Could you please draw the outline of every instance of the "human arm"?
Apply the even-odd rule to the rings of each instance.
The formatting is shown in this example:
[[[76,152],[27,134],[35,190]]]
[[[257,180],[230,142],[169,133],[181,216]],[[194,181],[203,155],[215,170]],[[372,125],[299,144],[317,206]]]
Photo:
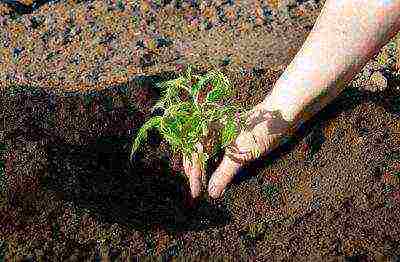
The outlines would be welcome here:
[[[259,121],[250,132],[242,132],[235,141],[235,150],[228,149],[220,165],[214,173],[209,183],[209,195],[214,198],[218,198],[245,161],[255,160],[254,147],[258,147],[262,155],[276,147],[283,136],[293,131],[303,122],[310,118],[343,91],[346,85],[355,75],[400,29],[400,1],[378,0],[373,1],[349,0],[327,0],[313,28],[302,47],[295,57],[275,84],[271,92],[264,101],[256,106],[253,111],[264,119]],[[272,134],[268,131],[275,126],[279,126],[282,134]],[[268,111],[274,111],[279,112],[276,119],[272,121]],[[234,158],[243,160],[235,162]],[[247,152],[242,154],[237,151]]]
[[[381,0],[367,1],[357,0],[343,1],[327,0],[313,28],[302,47],[295,57],[275,84],[271,94],[264,101],[272,108],[281,110],[283,117],[295,127],[307,120],[337,96],[370,59],[400,30],[400,0]]]

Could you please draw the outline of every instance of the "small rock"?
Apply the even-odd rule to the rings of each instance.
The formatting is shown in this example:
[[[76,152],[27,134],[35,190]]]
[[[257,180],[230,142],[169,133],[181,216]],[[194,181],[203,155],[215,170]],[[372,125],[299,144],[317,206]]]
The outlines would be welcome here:
[[[36,29],[42,25],[44,21],[43,20],[41,17],[32,17],[30,20],[30,24],[31,28]]]
[[[321,203],[319,199],[315,198],[314,197],[310,203],[310,206],[309,206],[311,210],[319,210],[321,207]]]
[[[21,53],[23,50],[22,48],[14,48],[13,51],[13,55],[14,57],[18,57]]]
[[[156,40],[157,46],[157,48],[168,47],[172,45],[173,43],[173,41],[171,39],[162,37],[158,37]]]
[[[369,83],[364,88],[369,91],[373,92],[382,91],[386,89],[387,85],[387,80],[380,71],[375,71],[371,76],[369,80]]]
[[[31,0],[20,0],[17,2],[21,2],[20,3],[28,6],[33,4],[33,1]]]

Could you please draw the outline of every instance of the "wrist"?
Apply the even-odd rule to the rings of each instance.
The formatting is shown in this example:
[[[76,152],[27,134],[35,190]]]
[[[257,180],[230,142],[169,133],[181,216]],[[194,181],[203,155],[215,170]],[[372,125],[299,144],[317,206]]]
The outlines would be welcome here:
[[[286,135],[290,135],[294,133],[298,128],[301,125],[310,118],[311,118],[314,112],[319,110],[313,107],[316,106],[309,107],[313,104],[306,101],[313,99],[309,96],[308,99],[302,98],[302,96],[296,95],[287,96],[282,96],[282,94],[289,94],[280,88],[278,93],[278,88],[274,88],[274,90],[268,95],[266,97],[261,104],[263,108],[269,111],[277,111],[281,116],[282,120],[286,121],[288,125]]]
[[[277,118],[283,121],[285,124],[283,129],[281,135],[286,136],[291,134],[292,132],[292,127],[294,123],[295,122],[291,119],[290,112],[287,108],[283,108],[278,104],[276,98],[275,100],[271,92],[265,98],[258,106],[263,110],[273,112],[274,118]]]
[[[273,89],[272,92],[266,96],[264,100],[261,103],[262,108],[267,110],[270,111],[279,111],[283,119],[289,123],[292,123],[294,119],[293,112],[293,108],[291,107],[291,103],[292,103],[289,98],[287,98],[285,103],[280,103],[279,98],[274,91]]]

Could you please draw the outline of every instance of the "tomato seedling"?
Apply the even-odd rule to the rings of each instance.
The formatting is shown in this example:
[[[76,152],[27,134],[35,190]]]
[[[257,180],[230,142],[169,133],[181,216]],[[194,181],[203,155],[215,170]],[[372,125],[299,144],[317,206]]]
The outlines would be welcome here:
[[[186,70],[178,78],[157,84],[161,91],[161,99],[152,107],[152,112],[156,111],[161,112],[161,116],[155,116],[149,119],[139,130],[136,137],[133,142],[130,160],[141,144],[147,139],[148,131],[154,128],[158,130],[163,138],[170,146],[174,154],[181,153],[183,157],[187,157],[193,166],[192,155],[194,152],[198,153],[200,165],[204,172],[206,166],[207,160],[217,153],[215,149],[221,149],[227,146],[235,139],[243,125],[246,112],[239,107],[224,104],[226,98],[232,96],[233,92],[229,79],[219,70],[213,70],[202,76],[198,75],[192,74],[192,66],[189,65]],[[216,126],[217,132],[209,132],[214,130],[209,130]],[[204,152],[199,148],[205,148]]]

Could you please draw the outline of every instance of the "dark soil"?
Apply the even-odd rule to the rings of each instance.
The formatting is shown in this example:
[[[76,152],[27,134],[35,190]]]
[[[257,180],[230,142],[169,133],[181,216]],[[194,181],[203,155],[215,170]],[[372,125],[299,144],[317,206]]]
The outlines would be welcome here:
[[[161,142],[157,132],[152,133],[147,144],[135,157],[130,165],[128,159],[131,143],[138,129],[151,116],[150,109],[160,95],[154,83],[177,76],[170,72],[141,77],[97,92],[53,93],[49,88],[9,87],[0,94],[0,149],[4,189],[1,196],[0,229],[0,256],[7,261],[30,259],[49,261],[91,261],[102,258],[106,261],[126,261],[128,257],[141,256],[185,257],[190,256],[225,257],[257,261],[282,260],[287,259],[321,261],[397,261],[400,257],[400,84],[395,72],[383,65],[375,69],[383,72],[389,83],[384,91],[375,93],[355,87],[359,80],[363,86],[370,84],[360,76],[376,62],[371,61],[344,93],[299,129],[295,136],[269,155],[251,163],[239,172],[221,200],[213,201],[202,200],[192,203],[186,178],[170,164],[171,155]],[[240,73],[225,67],[221,67],[231,80],[236,92],[232,101],[249,109],[263,99],[290,60],[287,55],[271,66],[250,67]],[[212,173],[221,157],[209,162],[208,174]],[[292,47],[296,51],[304,39],[304,35]],[[301,18],[293,18],[301,24]],[[207,67],[199,67],[202,72]]]

